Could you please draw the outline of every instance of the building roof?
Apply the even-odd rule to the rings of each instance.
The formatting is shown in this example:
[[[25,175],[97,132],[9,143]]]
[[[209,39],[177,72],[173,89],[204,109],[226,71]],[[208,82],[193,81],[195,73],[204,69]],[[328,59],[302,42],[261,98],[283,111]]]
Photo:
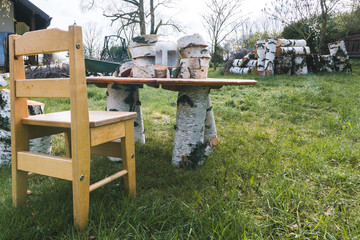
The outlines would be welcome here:
[[[24,22],[29,26],[31,26],[31,17],[34,13],[35,19],[35,29],[31,29],[33,30],[46,29],[50,24],[52,18],[28,0],[13,0],[14,6],[14,18],[19,22]]]

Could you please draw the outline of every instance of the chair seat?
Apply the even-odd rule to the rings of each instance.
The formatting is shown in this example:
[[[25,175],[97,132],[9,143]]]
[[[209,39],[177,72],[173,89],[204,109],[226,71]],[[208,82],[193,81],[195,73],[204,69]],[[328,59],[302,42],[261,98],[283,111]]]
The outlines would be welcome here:
[[[45,126],[51,127],[70,128],[71,126],[71,118],[70,111],[66,111],[62,112],[59,112],[30,116],[22,119],[22,124],[30,125]],[[126,112],[104,111],[89,111],[89,124],[91,128],[98,127],[105,125],[127,120],[132,119],[136,117],[136,112]]]

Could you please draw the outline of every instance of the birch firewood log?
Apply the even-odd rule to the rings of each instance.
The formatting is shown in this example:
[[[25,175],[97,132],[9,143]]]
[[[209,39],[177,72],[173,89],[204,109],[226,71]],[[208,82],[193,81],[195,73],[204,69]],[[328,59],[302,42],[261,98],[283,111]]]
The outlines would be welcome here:
[[[307,65],[306,56],[301,55],[298,55],[294,56],[294,74],[298,75],[301,74],[308,74],[308,69]]]
[[[245,65],[250,68],[254,68],[257,67],[257,60],[249,60],[249,62]]]
[[[10,115],[10,92],[5,89],[1,89],[0,92],[0,165],[11,162],[11,146]],[[50,154],[52,150],[52,136],[48,136],[40,138],[31,139],[29,143],[30,151],[39,153]],[[44,109],[45,104],[33,101],[28,100],[28,109],[29,115],[35,115],[42,114]]]
[[[306,40],[302,39],[278,39],[277,42],[276,47],[305,47],[307,44]]]
[[[252,68],[250,67],[231,67],[230,69],[230,73],[239,74],[248,74],[250,73]]]
[[[264,39],[263,39],[256,41],[256,48],[258,59],[258,63],[257,68],[259,77],[264,75],[265,67],[265,43],[266,43]]]
[[[268,41],[266,44],[265,64],[265,72],[267,76],[269,75],[273,75],[274,73],[274,65],[276,49],[276,41],[273,39],[268,39]]]
[[[340,58],[349,59],[349,58],[344,41],[340,40],[342,41],[339,41],[331,43],[328,44],[329,51],[331,56],[339,57]]]
[[[134,48],[142,46],[154,46],[155,44],[158,40],[158,36],[154,34],[151,34],[147,35],[143,35],[132,38],[129,44],[129,48]]]
[[[335,72],[334,59],[334,57],[330,55],[322,55],[321,58],[321,64],[322,66],[321,71],[324,72],[328,72],[330,73]]]
[[[310,53],[310,48],[306,46],[304,47],[278,47],[276,50],[276,56],[286,55],[290,54],[299,55],[309,55]]]

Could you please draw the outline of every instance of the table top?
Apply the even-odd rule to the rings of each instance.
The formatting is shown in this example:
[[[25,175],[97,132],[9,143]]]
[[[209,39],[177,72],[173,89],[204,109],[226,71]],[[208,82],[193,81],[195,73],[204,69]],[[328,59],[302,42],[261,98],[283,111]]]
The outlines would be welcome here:
[[[254,85],[258,82],[254,80],[232,79],[214,79],[210,78],[204,79],[191,79],[169,78],[145,78],[123,77],[119,77],[107,76],[105,77],[86,77],[87,82],[95,83],[99,84],[104,83],[132,84],[138,85],[145,84],[154,86],[155,85],[191,86],[201,86],[220,87],[226,85]]]

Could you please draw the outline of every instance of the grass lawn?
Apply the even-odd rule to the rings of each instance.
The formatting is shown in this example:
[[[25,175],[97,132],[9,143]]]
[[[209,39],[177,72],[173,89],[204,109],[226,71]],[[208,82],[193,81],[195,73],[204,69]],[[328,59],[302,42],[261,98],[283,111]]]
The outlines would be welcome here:
[[[175,168],[171,165],[172,143],[174,134],[177,94],[173,92],[146,87],[140,91],[146,134],[146,145],[136,145],[137,183],[137,198],[131,201],[125,194],[122,180],[115,181],[91,193],[90,198],[90,223],[87,232],[80,233],[73,229],[71,182],[41,176],[29,179],[29,188],[33,193],[29,195],[27,205],[21,209],[13,209],[11,197],[11,166],[0,166],[0,239],[296,239],[360,239],[360,62],[353,61],[354,74],[330,74],[295,76],[277,76],[262,78],[255,76],[239,76],[259,80],[256,86],[224,87],[218,90],[212,90],[211,95],[220,143],[203,166],[193,170]],[[92,182],[102,178],[121,168],[121,164],[99,157],[93,157]],[[106,104],[105,91],[89,84],[89,104],[91,109],[104,109]],[[46,100],[46,112],[63,109],[64,100]],[[64,154],[62,139],[57,135],[53,149],[56,154]],[[212,71],[209,77],[223,77]],[[228,75],[227,78],[240,78],[235,75]]]

